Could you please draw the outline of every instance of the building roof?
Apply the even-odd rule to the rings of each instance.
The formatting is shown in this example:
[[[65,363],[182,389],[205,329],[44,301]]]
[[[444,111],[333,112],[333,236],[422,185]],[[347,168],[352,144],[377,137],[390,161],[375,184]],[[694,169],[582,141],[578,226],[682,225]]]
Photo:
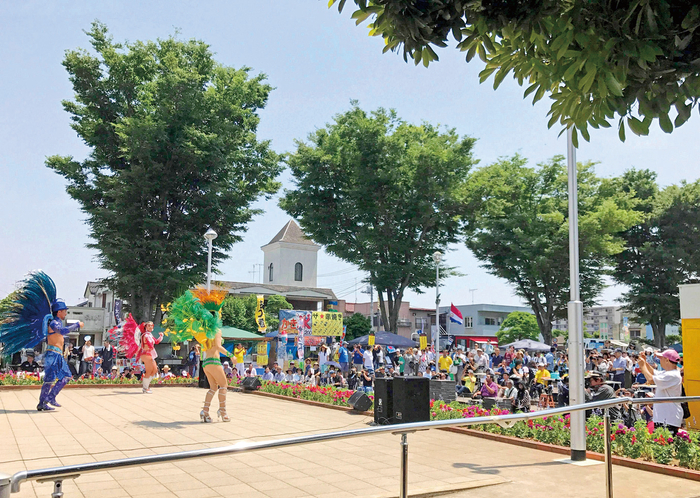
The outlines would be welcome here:
[[[257,294],[272,295],[277,294],[292,298],[322,299],[335,300],[337,299],[333,291],[328,288],[317,288],[294,286],[277,285],[258,283],[241,282],[217,281],[217,285],[228,289],[231,294]]]
[[[273,238],[267,245],[270,245],[277,242],[285,242],[320,247],[307,237],[296,222],[292,218],[290,220]]]
[[[107,289],[107,287],[103,284],[101,280],[96,281],[87,281],[86,288],[84,294],[85,299],[90,295],[96,294],[99,289]]]

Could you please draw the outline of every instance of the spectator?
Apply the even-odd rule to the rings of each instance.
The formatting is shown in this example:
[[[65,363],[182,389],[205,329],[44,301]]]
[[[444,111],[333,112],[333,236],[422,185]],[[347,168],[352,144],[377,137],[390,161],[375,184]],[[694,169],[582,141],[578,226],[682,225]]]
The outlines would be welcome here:
[[[479,348],[477,351],[477,355],[475,359],[476,366],[478,371],[485,372],[489,367],[489,358],[484,354],[483,350]]]
[[[347,349],[341,340],[338,352],[338,361],[342,374],[347,375],[349,371],[349,354]]]
[[[325,375],[329,368],[328,362],[329,360],[329,350],[325,343],[320,345],[318,352],[318,363],[320,366],[320,372],[325,379]]]
[[[503,398],[511,401],[511,406],[513,401],[516,397],[518,392],[512,380],[508,379],[502,391],[502,396]]]
[[[496,346],[494,349],[494,353],[492,359],[492,368],[496,368],[501,365],[505,358],[501,353],[500,348]],[[511,362],[507,362],[508,365]]]
[[[374,355],[373,350],[368,349],[363,352],[363,370],[366,369],[370,371],[370,376],[374,371]]]
[[[590,387],[585,390],[585,398],[586,402],[592,402],[612,399],[616,397],[614,390],[609,385],[605,384],[605,380],[601,373],[595,371],[588,374],[586,377],[589,381]],[[618,406],[613,406],[609,408],[611,420],[621,420],[621,415]],[[587,417],[591,415],[592,410],[586,412]],[[595,410],[598,414],[602,412],[601,410]]]
[[[529,394],[524,382],[521,378],[517,383],[517,393],[513,400],[511,404],[513,413],[521,411],[526,413],[530,411],[530,406],[531,402]]]
[[[223,366],[224,373],[228,380],[233,378],[233,371],[228,361],[224,361],[222,366]]]
[[[462,347],[458,347],[456,351],[453,356],[453,366],[454,378],[458,380],[462,378],[467,360],[467,358],[462,351]]]
[[[274,376],[271,371],[270,367],[268,366],[269,367],[265,367],[265,371],[262,377],[262,380],[265,381],[272,381],[274,380]]]
[[[200,354],[200,348],[199,344],[195,344],[193,348],[190,351],[188,358],[188,367],[191,377],[197,377],[199,372]]]
[[[237,371],[239,376],[242,377],[245,375],[245,362],[244,364],[245,358],[246,350],[244,346],[239,342],[235,347],[233,351],[233,355],[235,360],[235,367]]]
[[[677,368],[681,358],[674,349],[668,349],[661,353],[655,353],[660,362],[661,371],[654,372],[646,361],[646,354],[641,354],[639,361],[640,368],[648,381],[656,385],[655,398],[681,397],[682,393],[682,382],[681,371]],[[653,421],[655,427],[667,427],[675,437],[682,424],[683,418],[683,411],[680,403],[657,403],[653,409]]]
[[[131,379],[133,375],[132,370],[130,367],[125,367],[121,375],[122,378],[127,379]]]
[[[115,365],[113,365],[111,369],[111,374],[110,372],[109,378],[112,380],[116,380],[118,377],[119,379],[119,370],[117,366]]]
[[[164,365],[162,368],[163,373],[162,374],[162,379],[166,379],[176,377],[170,372],[170,368],[169,365]]]
[[[383,378],[387,376],[385,371],[385,367],[382,365],[381,364],[377,370],[376,370],[375,374],[375,378]]]
[[[360,345],[355,345],[352,356],[353,363],[353,367],[358,371],[362,369],[363,363],[363,356],[364,352]]]
[[[405,362],[405,358],[401,352],[399,352],[395,355],[398,370],[398,374],[399,376],[403,376],[406,368]]]
[[[473,369],[469,368],[466,371],[461,380],[462,385],[457,387],[457,395],[471,394],[475,393],[477,380],[475,375]]]
[[[491,374],[487,374],[484,382],[479,393],[481,398],[497,398],[499,389],[496,383],[495,383]]]
[[[361,378],[362,386],[362,390],[366,393],[373,393],[373,377],[371,371],[366,368],[362,370]]]
[[[80,366],[80,375],[87,373],[92,374],[93,370],[94,350],[94,347],[91,342],[91,336],[85,336],[85,342],[81,350],[82,354],[82,358]]]
[[[555,361],[555,356],[556,348],[551,346],[550,350],[545,356],[546,365],[546,369],[551,372],[554,371]]]
[[[330,383],[333,387],[337,388],[341,388],[346,387],[346,382],[342,374],[342,370],[336,370],[330,377]]]
[[[404,355],[405,367],[405,376],[413,376],[418,375],[418,368],[419,358],[414,351],[413,347],[409,347],[406,351]]]
[[[111,372],[114,356],[114,349],[111,344],[110,340],[106,340],[105,345],[101,353],[102,361],[102,368],[104,372]]]
[[[245,377],[256,377],[257,375],[257,371],[254,367],[252,363],[251,363],[248,368],[245,372]]]
[[[560,407],[568,406],[569,402],[569,376],[564,376],[558,381],[557,388],[557,406]]]
[[[551,378],[550,372],[545,368],[545,364],[539,363],[537,366],[537,370],[535,374],[535,388],[537,392],[538,396],[542,394]]]
[[[357,375],[357,370],[355,366],[354,365],[351,369],[347,379],[348,388],[351,390],[357,390],[360,380],[358,373]]]
[[[444,349],[438,361],[439,370],[442,371],[449,372],[453,364],[453,361],[448,354],[447,349]]]
[[[624,386],[625,371],[627,367],[627,360],[622,357],[622,352],[620,349],[616,349],[614,355],[614,359],[612,362],[611,372],[612,374],[612,380],[620,383],[620,387]]]
[[[275,370],[274,377],[274,381],[277,382],[284,382],[286,379],[285,375],[280,366],[277,366]]]
[[[504,359],[505,359],[507,364],[510,366],[513,361],[514,361],[515,357],[515,350],[514,346],[510,346],[506,351],[504,355]]]
[[[35,362],[35,354],[33,350],[27,353],[26,361],[22,362],[19,368],[20,371],[26,372],[35,373],[39,370],[39,366],[37,362]]]

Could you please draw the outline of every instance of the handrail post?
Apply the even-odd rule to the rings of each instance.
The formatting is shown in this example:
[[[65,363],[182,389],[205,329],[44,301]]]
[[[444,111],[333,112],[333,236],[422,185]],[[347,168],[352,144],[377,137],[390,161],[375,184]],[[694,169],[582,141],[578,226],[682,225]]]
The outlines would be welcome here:
[[[408,451],[407,434],[402,432],[401,437],[401,459],[400,470],[401,474],[400,479],[400,489],[399,498],[408,498]]]
[[[605,442],[604,451],[606,471],[606,498],[613,498],[613,482],[612,467],[611,444],[611,424],[609,412],[609,408],[604,408],[604,434]]]
[[[11,476],[0,472],[0,498],[10,498],[11,490]]]

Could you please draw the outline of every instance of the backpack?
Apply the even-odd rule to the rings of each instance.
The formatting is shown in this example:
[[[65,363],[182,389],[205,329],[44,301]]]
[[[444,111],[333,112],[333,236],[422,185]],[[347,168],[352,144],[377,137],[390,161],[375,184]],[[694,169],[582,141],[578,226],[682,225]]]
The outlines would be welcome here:
[[[683,402],[680,404],[683,412],[683,418],[684,420],[690,418],[691,415],[688,402]],[[685,390],[683,384],[682,385],[682,389],[681,396],[685,397],[686,395]]]

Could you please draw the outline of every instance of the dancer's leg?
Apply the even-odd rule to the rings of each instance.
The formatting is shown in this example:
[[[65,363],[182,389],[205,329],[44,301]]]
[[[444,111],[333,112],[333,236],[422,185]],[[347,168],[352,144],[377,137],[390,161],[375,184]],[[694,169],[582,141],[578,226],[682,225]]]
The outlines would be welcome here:
[[[231,421],[226,412],[226,398],[228,381],[223,368],[221,365],[212,365],[206,367],[205,370],[209,379],[211,388],[217,387],[218,394],[219,408],[217,415],[225,422]]]
[[[61,405],[56,401],[56,397],[69,381],[72,380],[72,377],[68,376],[64,377],[55,383],[49,394],[47,399],[48,403],[56,407],[61,407]]]
[[[55,409],[48,405],[49,396],[53,386],[53,379],[49,382],[44,382],[41,389],[40,393],[39,402],[37,406],[37,411],[51,411]]]

